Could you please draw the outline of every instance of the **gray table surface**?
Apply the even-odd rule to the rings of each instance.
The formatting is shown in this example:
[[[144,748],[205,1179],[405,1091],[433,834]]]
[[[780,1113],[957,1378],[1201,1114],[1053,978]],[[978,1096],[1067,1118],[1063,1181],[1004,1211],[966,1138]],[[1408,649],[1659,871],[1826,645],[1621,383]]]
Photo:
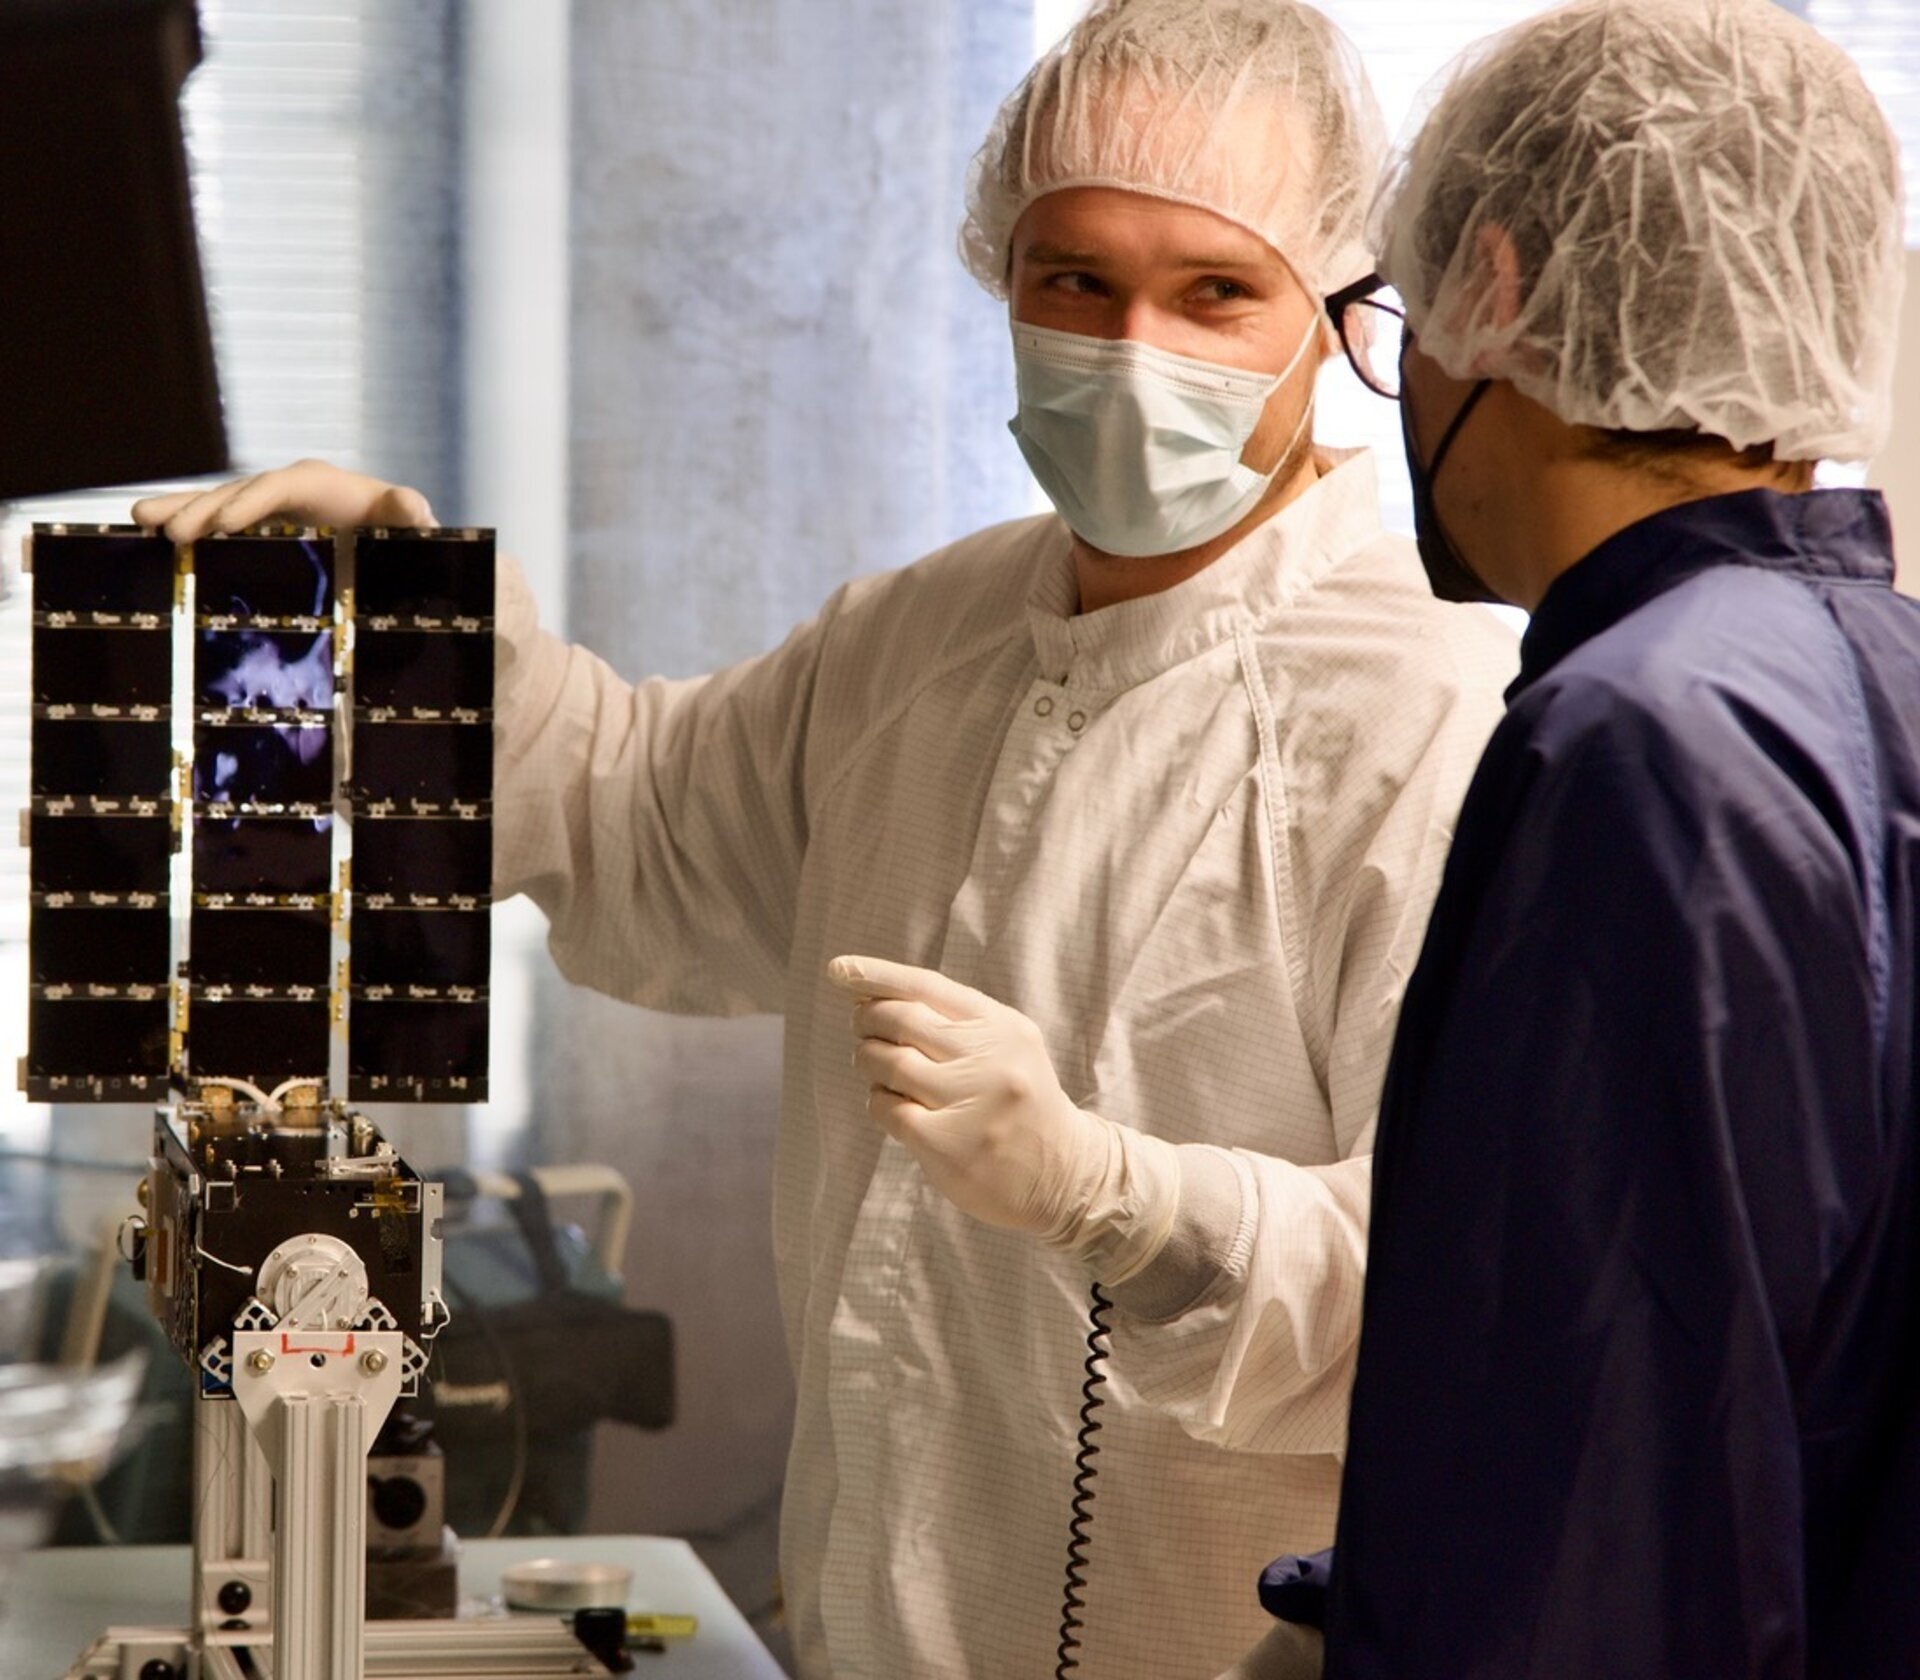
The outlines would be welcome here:
[[[0,1680],[57,1680],[80,1652],[108,1626],[185,1625],[190,1560],[187,1547],[49,1548],[25,1555],[12,1579],[0,1585]],[[692,1640],[672,1643],[664,1654],[639,1656],[634,1680],[781,1680],[784,1673],[685,1541],[632,1535],[461,1542],[461,1614],[497,1612],[499,1573],[510,1564],[543,1556],[623,1564],[634,1572],[628,1610],[697,1616],[700,1628]]]

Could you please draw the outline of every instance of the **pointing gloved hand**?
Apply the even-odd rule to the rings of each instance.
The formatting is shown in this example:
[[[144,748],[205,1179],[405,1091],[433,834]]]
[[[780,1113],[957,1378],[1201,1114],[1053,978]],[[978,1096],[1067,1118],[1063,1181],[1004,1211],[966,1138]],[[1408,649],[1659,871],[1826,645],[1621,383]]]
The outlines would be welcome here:
[[[146,498],[133,505],[132,520],[149,529],[161,529],[175,543],[191,542],[209,533],[232,533],[276,517],[297,523],[338,527],[381,526],[431,526],[436,522],[426,498],[418,491],[311,459],[207,489]]]
[[[933,1186],[965,1213],[997,1228],[1027,1232],[1082,1261],[1101,1282],[1117,1286],[1146,1268],[1167,1241],[1179,1203],[1180,1167],[1177,1147],[1076,1107],[1062,1090],[1037,1026],[1023,1014],[936,972],[866,957],[842,956],[828,964],[829,979],[854,996],[855,1066],[870,1080],[869,1114],[911,1152]]]

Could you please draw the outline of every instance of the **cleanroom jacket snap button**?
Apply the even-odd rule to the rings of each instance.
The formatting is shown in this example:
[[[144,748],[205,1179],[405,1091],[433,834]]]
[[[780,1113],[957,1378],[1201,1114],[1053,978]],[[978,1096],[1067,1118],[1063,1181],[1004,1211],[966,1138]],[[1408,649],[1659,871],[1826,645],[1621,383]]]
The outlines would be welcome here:
[[[1049,696],[1042,696],[1036,701],[1034,710],[1037,715],[1043,718],[1049,716],[1054,709],[1054,700]]]
[[[1083,728],[1086,722],[1086,715],[1082,712],[1077,710],[1069,714],[1067,721],[1068,726],[1071,731],[1078,732]]]

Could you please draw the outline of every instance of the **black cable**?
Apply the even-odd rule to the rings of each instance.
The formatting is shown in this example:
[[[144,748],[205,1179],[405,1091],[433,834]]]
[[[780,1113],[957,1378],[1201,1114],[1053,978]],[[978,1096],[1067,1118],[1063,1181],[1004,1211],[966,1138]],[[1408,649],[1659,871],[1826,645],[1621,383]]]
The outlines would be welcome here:
[[[522,1497],[530,1456],[529,1425],[517,1367],[491,1319],[489,1310],[448,1276],[442,1280],[456,1304],[469,1315],[486,1343],[495,1367],[506,1384],[514,1425],[511,1476],[504,1495],[484,1535],[487,1540],[502,1537]]]
[[[1100,1450],[1094,1439],[1102,1426],[1095,1415],[1106,1400],[1098,1391],[1108,1380],[1102,1367],[1109,1355],[1107,1315],[1113,1306],[1097,1283],[1092,1286],[1082,1399],[1073,1488],[1072,1510],[1055,1680],[1065,1680],[1079,1665],[1080,1632],[1085,1625],[1079,1613],[1085,1608],[1086,1562],[1096,1470],[1094,1462]]]

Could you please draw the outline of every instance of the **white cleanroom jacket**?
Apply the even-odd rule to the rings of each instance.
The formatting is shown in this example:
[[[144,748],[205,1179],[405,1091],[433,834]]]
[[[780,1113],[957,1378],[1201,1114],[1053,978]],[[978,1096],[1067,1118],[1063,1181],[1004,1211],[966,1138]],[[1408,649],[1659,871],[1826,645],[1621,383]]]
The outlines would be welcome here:
[[[1067,530],[1051,515],[987,530],[900,572],[851,583],[774,652],[702,679],[628,683],[591,655],[537,631],[523,582],[502,569],[496,887],[530,893],[551,918],[554,957],[573,980],[656,1009],[785,1014],[783,1117],[776,1157],[775,1246],[799,1401],[783,1524],[783,1573],[802,1672],[838,1680],[1009,1680],[1053,1669],[1089,1294],[1085,1276],[1029,1239],[980,1227],[947,1205],[867,1116],[844,997],[822,975],[832,955],[859,952],[937,968],[1022,1010],[1039,1023],[1067,1094],[1106,1118],[1206,1149],[1213,1182],[1239,1183],[1196,1299],[1164,1323],[1121,1314],[1102,1419],[1081,1672],[1107,1680],[1215,1673],[1265,1631],[1253,1584],[1266,1561],[1331,1539],[1361,1291],[1371,1131],[1400,991],[1416,957],[1461,797],[1516,662],[1512,638],[1489,614],[1434,601],[1410,544],[1380,532],[1372,461],[1352,456],[1218,561],[1176,588],[1078,617]]]

